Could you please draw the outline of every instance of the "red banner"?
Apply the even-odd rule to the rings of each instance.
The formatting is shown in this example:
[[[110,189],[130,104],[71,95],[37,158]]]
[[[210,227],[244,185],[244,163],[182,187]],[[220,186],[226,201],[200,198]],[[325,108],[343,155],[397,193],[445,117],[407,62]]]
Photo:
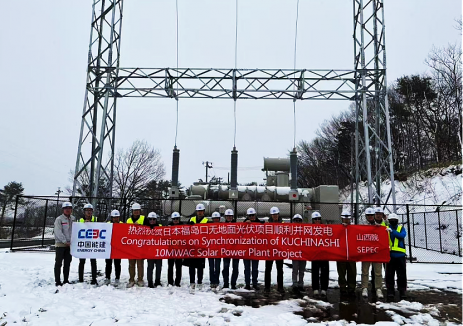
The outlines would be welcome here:
[[[387,230],[383,227],[369,226],[356,226],[303,224],[269,223],[264,224],[256,223],[219,223],[215,224],[201,224],[151,228],[132,224],[113,224],[111,247],[111,259],[147,259],[186,258],[233,258],[267,260],[289,259],[294,260],[364,261],[379,262],[388,262],[390,258]]]

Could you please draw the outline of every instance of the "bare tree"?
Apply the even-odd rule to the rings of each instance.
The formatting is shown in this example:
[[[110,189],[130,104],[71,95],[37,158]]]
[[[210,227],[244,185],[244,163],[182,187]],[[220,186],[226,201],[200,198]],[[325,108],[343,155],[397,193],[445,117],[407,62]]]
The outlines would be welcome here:
[[[425,62],[432,70],[434,86],[439,94],[438,101],[438,105],[441,110],[446,113],[447,117],[446,122],[451,126],[448,130],[449,136],[457,130],[459,146],[458,152],[462,145],[461,132],[462,134],[462,123],[461,119],[462,111],[462,53],[461,46],[456,44],[451,44],[444,48],[433,48]]]
[[[118,197],[125,198],[130,201],[138,197],[150,182],[161,180],[165,174],[165,169],[161,157],[160,152],[152,147],[145,141],[136,140],[127,151],[119,150],[116,155],[114,165],[113,194]]]

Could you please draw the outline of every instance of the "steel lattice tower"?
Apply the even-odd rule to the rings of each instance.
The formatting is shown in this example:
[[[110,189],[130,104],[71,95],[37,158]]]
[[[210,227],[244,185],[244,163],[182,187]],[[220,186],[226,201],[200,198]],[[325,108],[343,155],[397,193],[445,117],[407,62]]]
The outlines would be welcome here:
[[[383,0],[353,0],[354,42],[354,69],[339,70],[327,69],[230,69],[174,68],[119,68],[123,0],[94,0],[87,72],[87,81],[72,196],[76,195],[77,186],[84,180],[89,186],[89,194],[98,198],[100,181],[107,180],[111,189],[113,177],[115,142],[116,100],[121,97],[175,98],[252,99],[323,100],[348,100],[356,102],[355,167],[356,203],[380,203],[380,184],[383,179],[391,179],[391,190],[385,203],[391,201],[395,205],[394,175],[387,94],[385,32]],[[360,196],[359,187],[362,180],[367,180],[369,192],[367,198]],[[109,157],[104,157],[104,150],[108,151],[109,146]]]

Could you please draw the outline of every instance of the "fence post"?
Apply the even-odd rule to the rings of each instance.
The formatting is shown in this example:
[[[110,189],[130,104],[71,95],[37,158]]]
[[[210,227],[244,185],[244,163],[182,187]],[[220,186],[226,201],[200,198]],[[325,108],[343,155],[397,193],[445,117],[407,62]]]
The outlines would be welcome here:
[[[182,217],[182,199],[180,196],[179,201],[179,213]]]
[[[16,223],[18,207],[19,200],[19,196],[17,194],[16,199],[15,206],[15,210],[13,224],[11,236],[10,250],[13,250],[13,245],[14,235]]]
[[[355,212],[354,216],[355,224],[358,225],[358,203],[355,203]]]
[[[47,217],[48,203],[48,199],[46,199],[46,201],[44,217],[43,229],[42,236],[42,247],[44,247],[44,238],[46,225]]]
[[[461,258],[461,252],[460,241],[461,233],[459,228],[458,217],[458,210],[455,210],[456,220],[457,235],[456,233],[458,244],[458,253]]]
[[[425,248],[428,249],[427,238],[427,229],[426,216],[426,212],[423,213],[424,219],[425,235]]]
[[[235,198],[234,203],[234,209],[235,221],[237,220],[238,216],[237,204],[237,200]]]
[[[414,214],[411,214],[412,220],[413,235],[413,239],[414,247],[416,247],[416,241],[415,230],[414,215],[416,214],[412,213]]]
[[[440,246],[440,250],[441,254],[443,252],[442,249],[442,243],[441,230],[440,215],[439,207],[437,212],[438,214],[438,220],[439,236]]]
[[[412,252],[410,228],[410,217],[409,208],[409,204],[406,204],[407,223],[408,233],[408,237],[409,251],[409,255],[410,263],[412,263]]]

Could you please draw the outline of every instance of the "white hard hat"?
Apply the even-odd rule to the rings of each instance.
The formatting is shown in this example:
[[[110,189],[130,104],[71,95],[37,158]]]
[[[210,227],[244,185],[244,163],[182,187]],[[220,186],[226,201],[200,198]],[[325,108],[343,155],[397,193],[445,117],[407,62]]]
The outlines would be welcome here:
[[[278,207],[273,207],[270,209],[270,213],[271,215],[274,214],[279,214],[280,212]]]
[[[296,219],[301,219],[302,220],[303,219],[301,215],[300,214],[296,214],[293,216],[293,220]]]
[[[393,213],[392,213],[388,215],[388,218],[389,220],[394,219],[398,220],[398,218],[397,214]]]
[[[133,203],[132,207],[130,208],[133,210],[141,210],[141,205],[137,203]]]
[[[252,215],[256,214],[256,210],[255,209],[251,207],[252,208],[248,208],[247,211],[246,215],[247,214],[248,215]]]
[[[351,216],[350,212],[346,210],[344,210],[343,212],[342,210],[341,216],[344,218],[350,218]]]
[[[72,203],[70,202],[65,202],[62,204],[62,208],[71,207],[72,209]]]
[[[120,212],[117,210],[112,210],[110,216],[113,217],[120,217]]]
[[[321,218],[321,214],[318,212],[313,212],[311,216],[313,220],[314,218],[316,219]]]
[[[205,208],[204,204],[200,203],[201,204],[197,204],[196,209],[196,211],[201,211],[205,210]]]
[[[229,215],[227,216],[233,216],[234,214],[233,210],[231,209],[227,209],[224,214],[225,216]]]
[[[375,213],[374,209],[370,207],[368,207],[365,211],[365,215],[374,215]]]
[[[383,208],[379,206],[380,207],[375,207],[375,213],[383,213]]]
[[[221,216],[219,212],[213,212],[211,217],[214,218],[220,218]]]
[[[93,205],[89,203],[85,204],[83,208],[84,210],[87,209],[93,209]]]
[[[157,218],[157,214],[155,212],[151,212],[148,214],[148,218],[158,219]]]
[[[171,218],[173,219],[180,218],[180,214],[178,212],[174,212],[171,214]]]

